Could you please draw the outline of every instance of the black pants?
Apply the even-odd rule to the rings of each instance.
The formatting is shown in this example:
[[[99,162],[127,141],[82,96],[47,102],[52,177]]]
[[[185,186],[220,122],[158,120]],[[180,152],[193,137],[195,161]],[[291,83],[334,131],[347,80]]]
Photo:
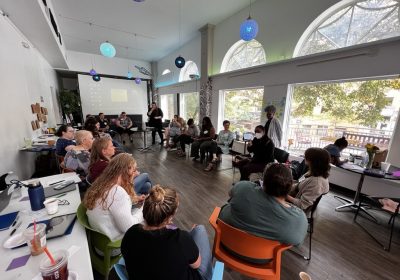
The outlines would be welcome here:
[[[129,136],[133,134],[134,132],[132,131],[128,128],[116,127],[116,129],[117,133],[121,135],[122,137],[122,134],[127,133]]]
[[[175,144],[178,142],[180,143],[181,150],[184,152],[185,152],[185,144],[190,144],[194,141],[190,135],[182,134],[175,138],[175,136],[173,140]]]
[[[161,140],[161,144],[162,144],[164,140],[163,139],[162,124],[154,124],[151,126],[155,128],[154,129],[152,132],[152,144],[155,144],[155,137],[157,131],[158,133],[158,134]]]
[[[251,159],[245,159],[237,163],[238,168],[239,167],[241,178],[240,176],[240,180],[249,180],[249,177],[251,173],[256,173],[263,172],[266,165],[265,163],[256,163],[251,161]]]

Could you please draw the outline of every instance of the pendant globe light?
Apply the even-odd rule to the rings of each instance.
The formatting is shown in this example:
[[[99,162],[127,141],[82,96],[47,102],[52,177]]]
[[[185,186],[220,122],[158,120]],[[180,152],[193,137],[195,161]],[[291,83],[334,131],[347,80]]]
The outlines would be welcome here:
[[[180,54],[175,60],[175,64],[177,68],[183,68],[185,65],[185,60]],[[181,49],[181,0],[179,0],[179,46]]]
[[[255,20],[251,18],[250,14],[251,10],[251,0],[250,0],[250,4],[249,17],[243,22],[242,23],[240,27],[240,38],[244,40],[245,41],[250,41],[254,39],[257,36],[258,32],[258,24]]]
[[[96,70],[95,70],[93,65],[94,65],[93,61],[94,59],[94,55],[92,58],[91,65],[92,63],[91,67],[92,66],[90,71],[89,72],[90,75],[93,76],[97,74]]]
[[[101,78],[98,74],[92,76],[93,81],[98,82],[102,79]]]
[[[135,83],[138,85],[141,84],[141,80],[142,82],[141,77],[140,79],[139,77],[135,79]]]
[[[100,51],[103,56],[110,58],[114,57],[116,54],[116,50],[115,48],[112,44],[107,41],[105,42],[103,42],[100,46]]]

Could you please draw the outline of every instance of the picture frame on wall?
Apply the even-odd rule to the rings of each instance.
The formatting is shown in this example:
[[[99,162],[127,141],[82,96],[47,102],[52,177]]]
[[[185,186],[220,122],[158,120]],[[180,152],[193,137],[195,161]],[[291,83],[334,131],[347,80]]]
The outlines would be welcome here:
[[[36,126],[38,130],[40,127],[40,122],[37,120],[35,120]]]
[[[31,121],[31,126],[33,131],[37,130],[36,123],[36,121]]]

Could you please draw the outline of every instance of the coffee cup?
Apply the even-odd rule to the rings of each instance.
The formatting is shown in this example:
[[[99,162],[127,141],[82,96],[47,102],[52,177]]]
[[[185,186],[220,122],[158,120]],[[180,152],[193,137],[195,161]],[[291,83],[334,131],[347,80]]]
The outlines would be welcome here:
[[[44,204],[48,214],[51,215],[52,215],[58,212],[58,199],[54,198],[48,198],[50,199],[46,199],[43,203]]]
[[[42,223],[37,223],[36,226],[36,230],[34,229],[34,225],[33,225],[29,227],[23,232],[23,236],[24,236],[33,257],[42,253],[43,253],[44,249],[46,246],[46,225]]]
[[[49,258],[45,257],[41,262],[39,267],[43,280],[68,280],[69,273],[68,270],[68,252],[64,250],[60,250],[53,253],[53,257],[56,264],[52,264]]]
[[[388,172],[391,165],[390,163],[386,162],[381,162],[381,170],[385,172],[386,173]]]
[[[299,275],[300,279],[303,280],[311,280],[311,279],[310,275],[305,272],[300,272]]]

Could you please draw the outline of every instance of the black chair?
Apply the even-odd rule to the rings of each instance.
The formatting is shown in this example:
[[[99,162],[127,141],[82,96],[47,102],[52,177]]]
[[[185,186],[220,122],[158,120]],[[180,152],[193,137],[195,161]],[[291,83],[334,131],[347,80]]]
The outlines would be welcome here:
[[[396,218],[399,213],[400,203],[400,199],[392,199],[392,202],[398,206],[388,209],[383,208],[378,198],[369,196],[361,195],[360,198],[356,213],[354,217],[354,222],[360,226],[373,240],[383,247],[384,251],[390,251],[395,223]],[[389,214],[390,218],[388,224],[390,226],[390,230],[389,241],[387,246],[377,239],[373,234],[368,231],[366,227],[357,222],[357,218],[361,207],[367,204],[372,209],[380,210]],[[376,224],[380,224],[375,221],[374,222]]]
[[[314,213],[316,210],[319,203],[322,198],[326,193],[322,194],[321,194],[308,209],[306,209],[305,213],[309,216],[307,217],[308,221],[308,231],[307,231],[309,235],[309,245],[308,256],[305,256],[295,251],[291,251],[294,253],[302,257],[306,260],[309,261],[311,260],[312,246],[312,239],[314,224]]]
[[[280,163],[286,163],[288,161],[289,157],[289,153],[281,149],[275,147],[274,150],[274,159],[275,159]]]

